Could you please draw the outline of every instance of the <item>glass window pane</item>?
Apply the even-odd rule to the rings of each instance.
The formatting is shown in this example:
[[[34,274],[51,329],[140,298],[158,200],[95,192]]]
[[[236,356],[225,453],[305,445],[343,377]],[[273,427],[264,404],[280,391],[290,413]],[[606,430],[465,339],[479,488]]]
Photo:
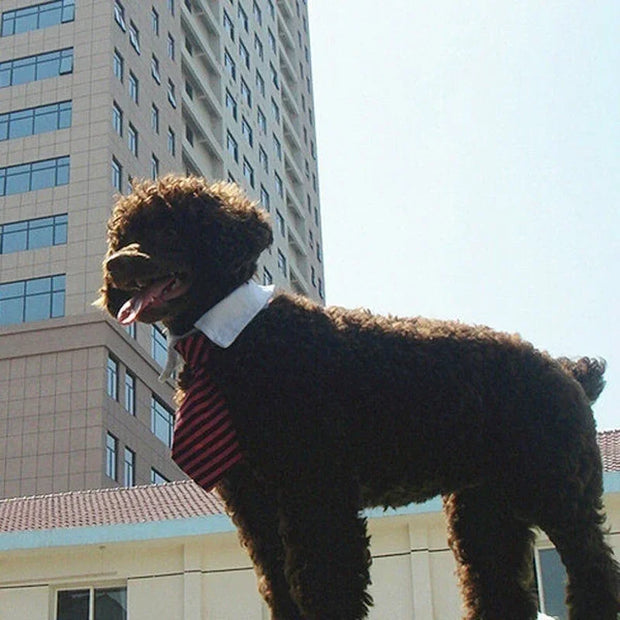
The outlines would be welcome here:
[[[18,281],[20,282],[15,282],[7,283],[0,285],[0,300],[13,298],[20,297],[24,295],[24,282]]]
[[[57,160],[56,177],[55,185],[59,186],[64,185],[69,183],[70,169],[70,161],[68,156],[66,157],[62,157]]]
[[[29,31],[37,28],[37,7],[28,8],[19,10],[16,13],[14,34],[16,34]]]
[[[57,609],[56,620],[89,620],[89,612],[90,590],[75,590],[73,591],[66,591],[58,592],[57,605]]]
[[[61,223],[56,222],[54,229],[54,234],[53,245],[67,244],[67,225],[66,221]]]
[[[17,85],[21,84],[35,80],[35,58],[29,58],[27,59],[15,60],[13,63],[11,79],[11,85]]]
[[[31,185],[31,190],[36,190],[51,187],[55,185],[56,175],[56,160],[48,160],[43,162],[36,162],[32,164]]]
[[[62,74],[71,73],[73,70],[73,49],[63,50],[60,53],[60,58],[59,73]]]
[[[30,177],[30,165],[21,165],[8,168],[6,176],[6,187],[5,191],[6,195],[29,191]]]
[[[38,108],[34,112],[34,133],[41,133],[56,130],[57,128],[58,114],[57,105],[47,106]]]
[[[560,559],[559,555],[555,549],[546,549],[539,552],[545,610],[544,610],[547,615],[558,618],[560,620],[566,620],[568,616],[565,604],[565,589],[567,582],[567,578],[566,571]]]
[[[29,249],[34,249],[53,245],[53,228],[50,224],[46,226],[38,227],[30,229],[28,237],[28,245]]]
[[[2,235],[1,250],[2,253],[8,253],[27,249],[27,232],[24,227],[24,230],[9,232],[4,231]]]
[[[38,278],[26,281],[26,295],[32,295],[40,293],[50,292],[51,288],[51,278],[45,277],[43,278]]]
[[[6,325],[15,323],[19,323],[23,321],[23,298],[6,299],[0,299],[0,325]]]
[[[65,291],[63,290],[58,292],[53,292],[52,297],[51,318],[62,317],[65,315]]]
[[[33,134],[33,115],[32,110],[27,110],[25,111],[21,111],[13,112],[10,117],[9,130],[9,138],[17,138]]]
[[[24,319],[26,321],[35,321],[50,318],[50,303],[51,301],[49,292],[26,297]]]
[[[42,54],[37,57],[36,72],[36,79],[39,80],[53,77],[58,75],[59,71],[60,56],[58,51],[50,53]]]
[[[50,3],[40,7],[38,28],[43,28],[55,25],[60,23],[61,11],[61,1]]]
[[[126,588],[112,588],[108,589],[95,590],[95,620],[126,620],[127,616],[127,593]]]
[[[72,114],[72,109],[71,102],[67,102],[59,105],[58,127],[59,129],[66,128],[71,126]]]

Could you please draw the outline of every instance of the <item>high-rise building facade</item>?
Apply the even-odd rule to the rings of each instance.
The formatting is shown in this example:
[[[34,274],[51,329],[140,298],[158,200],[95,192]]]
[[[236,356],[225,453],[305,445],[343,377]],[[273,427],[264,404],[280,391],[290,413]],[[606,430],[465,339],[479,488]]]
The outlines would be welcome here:
[[[128,192],[133,178],[152,178],[170,171],[236,181],[271,214],[275,244],[260,260],[258,278],[322,302],[324,293],[314,117],[306,0],[57,0],[38,4],[28,0],[5,0],[0,9],[0,497],[174,480],[183,476],[169,458],[173,416],[171,385],[157,380],[166,356],[165,334],[158,326],[119,327],[91,306],[100,284],[101,261],[105,251],[105,226],[115,194]]]

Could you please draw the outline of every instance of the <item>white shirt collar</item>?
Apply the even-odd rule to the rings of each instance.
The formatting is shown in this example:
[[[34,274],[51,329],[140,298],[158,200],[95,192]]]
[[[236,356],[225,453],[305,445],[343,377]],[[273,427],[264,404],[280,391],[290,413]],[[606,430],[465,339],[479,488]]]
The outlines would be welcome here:
[[[274,293],[274,286],[262,286],[251,280],[239,287],[200,317],[193,325],[202,332],[215,344],[223,348],[227,348],[233,343],[243,330],[268,303]],[[168,346],[168,360],[159,380],[164,381],[171,376],[178,363],[178,355],[173,347],[175,343],[185,336],[174,336],[168,332],[167,338]]]

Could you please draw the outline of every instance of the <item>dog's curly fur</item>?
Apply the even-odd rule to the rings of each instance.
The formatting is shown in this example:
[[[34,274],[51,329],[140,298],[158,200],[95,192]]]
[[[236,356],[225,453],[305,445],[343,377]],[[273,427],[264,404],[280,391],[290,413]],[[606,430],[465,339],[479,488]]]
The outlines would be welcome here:
[[[569,576],[567,601],[571,620],[617,620],[619,570],[602,532],[602,469],[590,405],[602,390],[604,364],[595,360],[555,360],[516,336],[454,322],[374,316],[368,311],[324,308],[302,297],[278,294],[227,349],[214,348],[209,369],[224,393],[246,458],[225,475],[218,487],[258,572],[260,590],[277,619],[357,620],[366,616],[371,600],[368,594],[370,557],[363,508],[371,506],[400,506],[442,494],[468,620],[528,620],[536,617],[532,555],[533,526],[542,528],[558,548]],[[143,280],[153,280],[175,273],[188,288],[185,294],[145,313],[140,321],[162,321],[175,335],[187,332],[198,317],[254,274],[258,256],[273,240],[266,214],[249,201],[237,187],[228,183],[208,184],[200,178],[170,176],[136,185],[131,195],[119,198],[108,225],[109,246],[99,304],[114,316]],[[192,380],[185,372],[180,384]]]

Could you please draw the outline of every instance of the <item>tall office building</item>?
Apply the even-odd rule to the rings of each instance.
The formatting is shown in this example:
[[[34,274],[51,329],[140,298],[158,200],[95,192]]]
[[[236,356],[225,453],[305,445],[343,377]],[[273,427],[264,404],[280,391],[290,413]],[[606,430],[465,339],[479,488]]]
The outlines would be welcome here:
[[[149,178],[171,171],[235,180],[271,214],[275,244],[260,260],[258,279],[323,300],[323,277],[312,85],[306,0],[58,0],[37,4],[29,0],[2,0],[1,11],[0,66],[0,497],[174,480],[183,476],[169,458],[172,427],[171,386],[157,381],[165,355],[165,337],[159,327],[142,325],[127,331],[91,307],[99,286],[101,262],[105,249],[105,226],[115,194],[128,192],[132,178]]]

